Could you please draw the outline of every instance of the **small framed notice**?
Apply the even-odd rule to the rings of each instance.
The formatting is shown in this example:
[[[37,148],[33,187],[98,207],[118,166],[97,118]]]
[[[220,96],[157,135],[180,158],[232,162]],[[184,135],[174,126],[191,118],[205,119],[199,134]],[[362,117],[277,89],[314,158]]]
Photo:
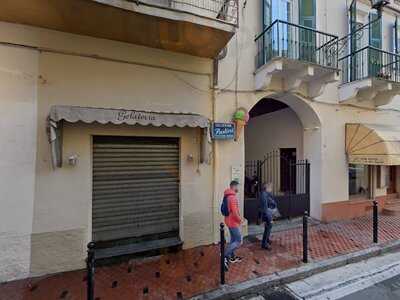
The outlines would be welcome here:
[[[242,172],[242,166],[240,165],[236,165],[238,166],[232,166],[231,169],[231,180],[234,180],[240,183],[241,182]]]

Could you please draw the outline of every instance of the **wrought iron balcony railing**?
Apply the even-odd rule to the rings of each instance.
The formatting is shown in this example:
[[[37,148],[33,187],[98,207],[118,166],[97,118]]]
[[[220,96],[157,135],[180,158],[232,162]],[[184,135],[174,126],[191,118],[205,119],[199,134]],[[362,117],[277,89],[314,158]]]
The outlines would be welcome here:
[[[342,71],[342,83],[346,83],[369,78],[377,78],[395,82],[400,82],[400,55],[392,53],[371,46],[367,46],[339,59],[339,63]]]
[[[135,3],[139,5],[141,4],[164,7],[172,9],[179,11],[187,12],[206,17],[221,20],[234,25],[238,26],[239,15],[238,4],[238,0],[124,0]]]
[[[280,57],[317,64],[325,67],[338,68],[338,37],[334,35],[326,33],[310,28],[280,20],[276,20],[259,35],[255,39],[257,46],[256,67],[260,67],[275,57]]]

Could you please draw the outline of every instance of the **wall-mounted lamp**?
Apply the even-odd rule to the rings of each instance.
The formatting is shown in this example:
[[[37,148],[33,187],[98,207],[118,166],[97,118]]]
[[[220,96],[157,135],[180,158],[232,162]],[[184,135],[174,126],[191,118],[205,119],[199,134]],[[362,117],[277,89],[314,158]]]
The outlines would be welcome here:
[[[71,166],[76,166],[76,165],[78,161],[78,156],[79,155],[75,154],[68,157],[68,164]]]

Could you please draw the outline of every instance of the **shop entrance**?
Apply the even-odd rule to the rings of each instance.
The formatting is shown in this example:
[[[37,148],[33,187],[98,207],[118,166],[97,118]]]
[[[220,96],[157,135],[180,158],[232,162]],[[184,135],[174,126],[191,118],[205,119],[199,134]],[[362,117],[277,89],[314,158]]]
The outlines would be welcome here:
[[[262,183],[271,183],[273,188],[272,192],[277,202],[279,211],[282,218],[294,218],[302,215],[305,210],[310,211],[310,163],[304,159],[303,146],[303,126],[296,114],[288,105],[273,99],[261,99],[250,112],[250,119],[245,131],[245,153],[246,157],[245,182],[245,217],[251,225],[260,222],[260,202],[259,197]]]
[[[93,182],[92,225],[93,239],[99,247],[112,250],[104,252],[104,256],[108,256],[147,251],[170,246],[179,242],[179,140],[175,138],[97,136],[93,137]]]

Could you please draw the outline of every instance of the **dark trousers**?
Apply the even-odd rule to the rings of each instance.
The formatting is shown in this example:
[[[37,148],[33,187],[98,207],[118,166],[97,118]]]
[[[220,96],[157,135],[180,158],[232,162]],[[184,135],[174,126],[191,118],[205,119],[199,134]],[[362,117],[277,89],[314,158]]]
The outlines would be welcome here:
[[[270,220],[265,220],[265,226],[263,235],[262,244],[261,246],[264,248],[266,247],[270,240],[271,231],[272,227],[272,224]]]

